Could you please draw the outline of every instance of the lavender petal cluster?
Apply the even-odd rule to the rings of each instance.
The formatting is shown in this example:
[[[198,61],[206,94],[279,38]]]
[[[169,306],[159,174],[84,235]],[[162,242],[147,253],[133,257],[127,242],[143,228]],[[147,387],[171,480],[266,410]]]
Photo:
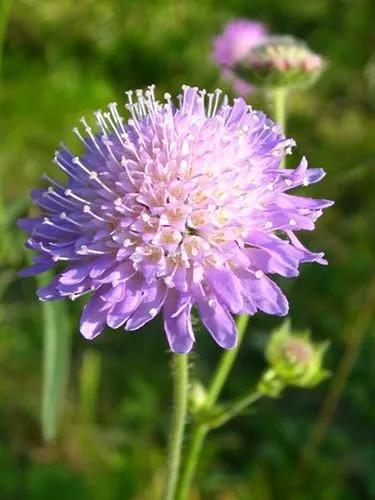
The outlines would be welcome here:
[[[297,276],[300,263],[311,262],[326,263],[323,253],[313,253],[306,249],[295,235],[298,230],[313,230],[317,219],[332,202],[289,194],[291,189],[319,181],[325,175],[321,168],[309,168],[305,159],[295,169],[281,169],[280,164],[295,142],[285,137],[278,126],[261,112],[253,110],[241,97],[231,102],[218,90],[213,93],[184,86],[176,104],[168,93],[159,102],[152,86],[145,91],[128,92],[127,109],[131,116],[126,120],[121,116],[115,103],[110,104],[107,111],[95,113],[97,126],[93,130],[83,118],[81,130],[73,129],[83,144],[84,152],[77,157],[64,146],[55,153],[54,163],[66,174],[66,184],[46,176],[49,186],[32,192],[33,202],[41,208],[41,216],[19,220],[19,225],[30,234],[26,246],[36,252],[32,266],[20,272],[24,276],[37,274],[57,266],[57,275],[48,285],[38,290],[40,300],[51,300],[89,296],[81,317],[80,331],[88,340],[96,337],[107,326],[132,331],[140,328],[161,312],[169,345],[173,352],[185,353],[191,350],[195,341],[190,312],[195,308],[207,330],[221,347],[229,349],[235,346],[237,333],[232,314],[254,315],[257,311],[283,316],[288,312],[288,300],[269,275]]]

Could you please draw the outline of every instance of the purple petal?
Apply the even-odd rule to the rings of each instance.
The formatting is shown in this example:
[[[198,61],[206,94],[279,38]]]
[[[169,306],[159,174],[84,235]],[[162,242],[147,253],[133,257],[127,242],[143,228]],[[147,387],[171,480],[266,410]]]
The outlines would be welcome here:
[[[73,285],[82,282],[88,275],[92,267],[93,263],[92,261],[84,263],[75,265],[69,268],[65,271],[59,275],[59,283],[66,285]]]
[[[242,308],[242,299],[240,291],[240,286],[237,279],[230,270],[223,268],[218,269],[210,266],[205,272],[205,275],[209,283],[211,284],[220,300],[226,305],[231,312],[238,313]]]
[[[187,304],[182,310],[180,306],[181,300],[180,294],[175,289],[168,292],[163,308],[164,327],[171,350],[176,353],[186,353],[190,351],[194,342],[194,334],[192,329],[190,313],[191,309],[191,304]],[[176,316],[176,311],[181,311],[177,314]]]
[[[63,298],[57,288],[58,282],[57,277],[55,277],[49,284],[44,286],[37,289],[37,295],[40,300],[44,301],[57,300]]]
[[[284,209],[301,209],[320,210],[331,206],[335,203],[333,201],[324,199],[317,199],[287,194],[280,194],[277,198],[276,202],[278,206]]]
[[[214,339],[222,348],[229,349],[235,347],[237,339],[237,329],[232,317],[224,306],[215,301],[215,304],[209,306],[208,302],[201,302],[197,304],[198,312],[203,323]]]
[[[107,314],[111,304],[103,301],[98,295],[94,295],[84,307],[83,312],[81,316],[80,327],[80,332],[85,338],[90,340],[94,338],[102,332],[105,326]]]
[[[155,295],[154,293],[152,297],[149,301],[147,291],[146,291],[142,302],[127,321],[125,329],[131,331],[136,330],[141,327],[149,321],[153,319],[160,311],[165,299],[167,290],[162,286],[158,286]]]
[[[234,103],[232,109],[230,113],[227,117],[226,120],[226,124],[229,126],[238,126],[239,123],[246,114],[248,110],[248,106],[244,99],[240,98],[239,98],[234,101]]]
[[[90,277],[94,279],[98,278],[99,277],[113,265],[113,258],[114,257],[105,255],[96,259],[90,271]]]
[[[131,287],[127,286],[125,292],[124,298],[120,302],[116,302],[109,313],[107,319],[107,324],[112,328],[117,328],[123,325],[133,313],[137,308],[140,304],[142,300],[142,291],[139,289],[135,289]]]
[[[322,265],[327,265],[328,263],[324,256],[323,252],[314,253],[305,248],[299,240],[292,231],[286,231],[286,233],[290,239],[290,240],[294,247],[295,251],[299,253],[300,257],[300,262],[316,262]]]
[[[56,264],[52,261],[53,262],[45,263],[36,263],[32,265],[17,272],[18,277],[27,277],[36,275],[44,272],[48,270]]]
[[[276,273],[285,277],[293,277],[298,276],[298,260],[292,258],[291,254],[288,259],[283,259],[282,255],[281,255],[276,252],[272,252],[268,250],[257,248],[247,248],[245,251],[251,262],[252,269],[261,270],[265,273]]]
[[[41,217],[37,217],[39,218],[21,218],[17,220],[17,226],[23,230],[31,233],[35,227],[43,222],[43,218]]]
[[[120,302],[125,300],[126,291],[126,287],[125,283],[121,283],[115,286],[110,286],[108,290],[101,294],[101,297],[104,301],[114,303]]]
[[[135,275],[136,272],[131,261],[127,261],[118,265],[107,274],[98,278],[98,281],[102,283],[110,283],[128,280],[130,278]]]
[[[270,279],[266,276],[262,276],[261,278],[256,278],[249,275],[246,279],[241,277],[241,283],[243,288],[244,294],[248,295],[254,302],[259,309],[269,314],[283,316],[288,313],[288,303],[286,298],[278,286]]]
[[[242,294],[243,304],[243,306],[240,312],[240,314],[250,315],[254,315],[257,311],[257,306],[253,299],[249,296],[244,294]]]

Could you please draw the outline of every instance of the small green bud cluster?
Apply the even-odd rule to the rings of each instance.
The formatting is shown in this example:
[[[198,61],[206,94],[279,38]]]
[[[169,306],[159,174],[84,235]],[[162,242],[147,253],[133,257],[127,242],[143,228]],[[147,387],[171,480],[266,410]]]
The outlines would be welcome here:
[[[266,358],[269,364],[269,367],[262,377],[258,385],[258,391],[268,396],[275,397],[279,395],[285,386],[295,386],[307,388],[315,386],[328,376],[328,372],[323,367],[323,360],[324,354],[327,348],[327,343],[317,344],[312,342],[310,338],[309,332],[304,331],[300,332],[295,332],[291,330],[290,322],[286,321],[276,330],[272,334],[266,350]]]

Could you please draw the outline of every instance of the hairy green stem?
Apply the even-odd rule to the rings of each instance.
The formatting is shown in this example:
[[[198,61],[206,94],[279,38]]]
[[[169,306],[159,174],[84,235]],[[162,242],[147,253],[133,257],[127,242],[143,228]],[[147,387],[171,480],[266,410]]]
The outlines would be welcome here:
[[[242,315],[238,317],[237,322],[238,335],[237,346],[231,350],[224,352],[208,389],[204,410],[208,412],[213,408],[225,383],[236,358],[250,317]],[[176,500],[186,500],[193,479],[205,438],[210,428],[206,423],[198,422],[193,427],[189,444],[186,454],[186,459],[183,466],[180,480],[177,492]]]
[[[174,405],[172,417],[171,430],[169,438],[169,444],[167,470],[166,482],[165,487],[164,500],[174,500],[177,484],[181,460],[181,456],[183,440],[187,409],[188,389],[188,355],[184,354],[173,354],[173,361],[174,395]]]
[[[285,134],[286,111],[286,100],[287,92],[286,88],[282,87],[277,88],[273,89],[272,94],[273,92],[273,102],[274,108],[273,112],[274,120],[280,125]]]
[[[202,424],[198,424],[193,428],[190,439],[185,462],[182,470],[181,477],[177,492],[176,500],[185,500],[189,492],[198,462],[205,438],[210,428]]]
[[[260,399],[264,395],[258,392],[251,391],[246,395],[240,398],[232,403],[224,410],[218,415],[214,419],[212,425],[209,427],[218,427],[224,424],[239,414],[248,407]]]
[[[239,349],[250,317],[243,315],[238,317],[237,322],[238,335],[236,347],[231,350],[225,351],[222,356],[221,359],[209,386],[205,405],[207,409],[211,408],[215,404],[238,354]]]

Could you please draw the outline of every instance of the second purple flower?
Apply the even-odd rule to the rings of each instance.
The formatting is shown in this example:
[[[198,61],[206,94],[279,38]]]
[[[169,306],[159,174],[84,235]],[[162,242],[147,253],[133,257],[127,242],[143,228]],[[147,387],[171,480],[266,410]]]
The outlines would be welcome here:
[[[220,66],[223,77],[232,82],[234,90],[238,95],[245,96],[254,91],[255,87],[245,80],[239,77],[234,70],[235,66],[243,61],[247,56],[250,50],[256,46],[264,42],[269,36],[266,28],[264,24],[260,22],[249,20],[245,18],[240,18],[227,23],[222,33],[213,40],[213,60]]]

